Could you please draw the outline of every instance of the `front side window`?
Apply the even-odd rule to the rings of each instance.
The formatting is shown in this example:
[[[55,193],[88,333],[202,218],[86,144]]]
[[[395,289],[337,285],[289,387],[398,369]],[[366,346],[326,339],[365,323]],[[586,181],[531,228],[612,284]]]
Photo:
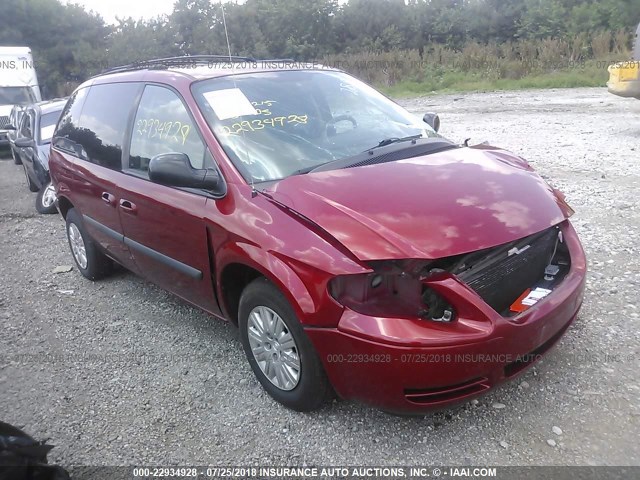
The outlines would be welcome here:
[[[180,98],[170,89],[153,85],[147,85],[144,91],[134,120],[130,151],[128,161],[128,168],[147,173],[150,160],[156,155],[174,152],[186,154],[194,168],[200,169],[205,168],[205,146],[199,135],[198,131]]]
[[[377,145],[380,141],[418,135],[427,136],[438,136],[429,126],[375,90],[351,76],[340,72],[303,70],[250,73],[210,79],[195,83],[191,90],[210,127],[231,159],[248,182],[257,182],[275,180],[333,161],[353,156]]]
[[[33,138],[33,115],[32,111],[27,111],[23,116],[21,120],[20,133],[20,137]]]
[[[88,161],[115,170],[121,170],[122,147],[132,106],[139,89],[139,84],[133,83],[96,84],[90,88],[83,106],[76,134],[78,143],[82,145]]]
[[[21,119],[23,114],[23,112],[22,107],[18,106],[14,106],[11,111],[10,116],[10,122],[14,127],[19,128]]]

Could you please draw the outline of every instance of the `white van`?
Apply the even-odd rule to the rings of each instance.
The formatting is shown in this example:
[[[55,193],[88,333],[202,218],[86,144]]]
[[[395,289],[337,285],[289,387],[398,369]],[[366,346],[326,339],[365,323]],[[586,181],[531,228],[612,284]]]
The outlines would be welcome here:
[[[3,129],[9,122],[9,115],[13,105],[25,105],[41,101],[41,95],[30,47],[18,47],[0,46],[0,146],[8,145],[7,131]]]

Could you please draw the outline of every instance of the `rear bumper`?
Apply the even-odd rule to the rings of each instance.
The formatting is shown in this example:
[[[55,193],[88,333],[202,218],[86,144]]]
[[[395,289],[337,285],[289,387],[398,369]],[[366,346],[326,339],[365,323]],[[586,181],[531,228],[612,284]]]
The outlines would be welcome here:
[[[635,98],[640,99],[640,61],[634,60],[635,61],[621,62],[609,67],[610,78],[607,84],[609,92],[618,96],[630,98]]]
[[[465,314],[456,321],[464,324],[464,328],[451,329],[452,325],[446,325],[420,320],[393,319],[368,317],[346,309],[336,329],[306,329],[308,334],[314,343],[336,392],[342,397],[360,400],[388,411],[421,413],[467,400],[515,377],[533,364],[557,342],[576,318],[582,302],[586,276],[586,258],[573,228],[566,222],[564,229],[572,260],[571,271],[549,296],[518,316],[508,319],[501,316],[491,309],[469,288],[455,280],[446,285],[457,295],[464,296],[467,303],[460,309]]]

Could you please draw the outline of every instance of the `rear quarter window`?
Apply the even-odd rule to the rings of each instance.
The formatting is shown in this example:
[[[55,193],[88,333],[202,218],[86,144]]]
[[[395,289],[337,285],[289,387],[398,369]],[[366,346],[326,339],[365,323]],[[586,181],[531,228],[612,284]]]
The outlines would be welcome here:
[[[74,134],[86,153],[86,159],[91,162],[115,170],[121,170],[122,148],[125,138],[130,115],[140,88],[138,83],[115,83],[111,84],[94,85],[90,87],[81,112],[78,129]]]
[[[74,155],[80,158],[85,158],[82,152],[82,147],[80,143],[79,126],[79,121],[82,108],[89,88],[82,88],[73,93],[63,109],[54,134],[53,145],[58,148]]]

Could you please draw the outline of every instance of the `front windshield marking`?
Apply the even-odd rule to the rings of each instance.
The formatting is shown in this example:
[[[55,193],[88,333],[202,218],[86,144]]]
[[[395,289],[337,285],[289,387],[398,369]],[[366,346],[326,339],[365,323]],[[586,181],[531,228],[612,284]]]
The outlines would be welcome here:
[[[218,120],[225,120],[242,116],[250,116],[257,115],[257,111],[240,89],[236,88],[217,90],[203,93],[204,98],[213,109]]]
[[[429,126],[369,86],[342,72],[302,70],[250,73],[210,79],[193,84],[193,92],[197,102],[210,127],[231,159],[249,183],[277,180],[311,170],[319,165],[356,155],[383,140],[420,135],[427,137],[439,136]]]

